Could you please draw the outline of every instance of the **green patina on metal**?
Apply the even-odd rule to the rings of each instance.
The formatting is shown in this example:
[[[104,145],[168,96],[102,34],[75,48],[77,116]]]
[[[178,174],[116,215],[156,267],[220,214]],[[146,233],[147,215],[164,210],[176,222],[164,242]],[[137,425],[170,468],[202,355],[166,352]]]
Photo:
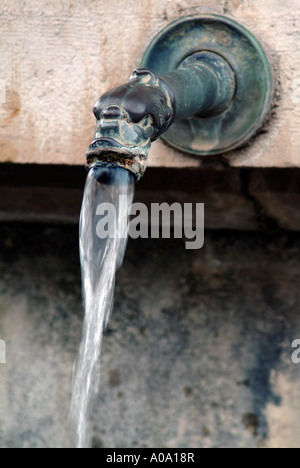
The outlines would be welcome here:
[[[146,169],[147,158],[151,143],[161,136],[169,144],[183,151],[201,156],[221,154],[240,146],[253,136],[263,124],[270,110],[274,92],[271,70],[265,53],[261,46],[251,33],[231,19],[213,15],[180,19],[170,25],[155,37],[144,55],[140,69],[134,71],[128,82],[105,93],[94,106],[94,112],[97,122],[95,137],[87,152],[88,167],[96,163],[110,163],[121,166],[135,174],[138,180]]]
[[[220,154],[241,146],[257,133],[268,117],[272,103],[274,93],[272,73],[268,59],[264,50],[256,38],[246,28],[229,18],[216,15],[206,15],[183,18],[171,24],[157,35],[150,44],[142,60],[141,66],[149,68],[153,72],[159,75],[176,70],[190,55],[203,51],[208,51],[222,57],[230,66],[234,73],[236,81],[236,90],[234,98],[230,106],[220,114],[213,116],[205,115],[191,116],[174,122],[172,126],[162,137],[170,145],[189,153],[203,156]]]

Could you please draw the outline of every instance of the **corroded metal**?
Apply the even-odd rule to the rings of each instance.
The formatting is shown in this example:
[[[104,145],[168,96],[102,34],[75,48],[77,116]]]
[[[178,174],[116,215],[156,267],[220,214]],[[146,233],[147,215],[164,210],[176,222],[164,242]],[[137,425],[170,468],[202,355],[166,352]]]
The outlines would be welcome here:
[[[274,94],[273,79],[270,65],[265,52],[258,40],[244,27],[232,19],[217,15],[208,15],[183,18],[169,25],[155,37],[149,46],[142,60],[142,66],[147,67],[157,74],[163,74],[175,70],[191,56],[196,53],[206,51],[223,57],[234,73],[236,81],[236,93],[230,106],[214,118],[210,118],[206,115],[192,115],[173,124],[171,128],[163,135],[163,139],[173,147],[192,154],[203,156],[221,154],[241,146],[257,133],[268,117],[272,103]]]
[[[134,71],[128,82],[104,94],[96,103],[94,107],[94,112],[97,122],[95,137],[87,152],[87,162],[89,167],[98,162],[109,162],[125,168],[134,173],[139,180],[145,171],[148,153],[152,142],[168,129],[174,119],[174,97],[170,88],[149,70],[139,69]]]
[[[200,115],[212,116],[220,113],[230,106],[235,93],[235,77],[230,67],[223,58],[215,54],[204,52],[187,57],[176,71],[158,76],[146,69],[135,70],[128,82],[105,93],[97,102],[94,107],[94,114],[97,120],[97,126],[94,139],[87,152],[87,159],[89,168],[95,163],[104,162],[113,163],[131,171],[140,179],[146,168],[147,156],[152,142],[169,129],[174,120],[179,120],[192,115]]]
[[[146,168],[147,157],[152,142],[161,136],[171,145],[186,152],[202,156],[223,153],[239,146],[253,136],[263,123],[270,109],[273,94],[272,77],[267,58],[260,45],[250,32],[230,19],[213,15],[203,17],[191,17],[182,19],[170,25],[153,40],[145,54],[142,63],[142,68],[134,71],[128,82],[104,94],[95,104],[94,111],[97,122],[95,137],[87,152],[88,166],[101,162],[118,165],[134,173],[139,180]]]

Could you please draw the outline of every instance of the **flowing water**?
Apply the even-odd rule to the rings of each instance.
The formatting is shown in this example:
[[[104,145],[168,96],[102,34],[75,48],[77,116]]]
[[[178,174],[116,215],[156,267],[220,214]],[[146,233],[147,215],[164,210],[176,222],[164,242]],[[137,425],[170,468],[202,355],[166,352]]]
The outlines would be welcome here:
[[[92,435],[89,425],[89,417],[92,403],[99,390],[100,378],[100,356],[103,332],[107,324],[113,304],[115,277],[116,272],[123,262],[128,236],[128,219],[129,209],[132,203],[134,194],[134,176],[124,169],[107,166],[94,166],[90,171],[87,178],[80,220],[80,249],[85,315],[82,340],[78,357],[74,368],[73,389],[71,408],[71,415],[76,436],[76,443],[78,448],[90,448]],[[105,215],[104,210],[112,206],[115,208],[115,218],[114,223],[110,223],[111,229],[108,238],[99,238],[99,212]]]

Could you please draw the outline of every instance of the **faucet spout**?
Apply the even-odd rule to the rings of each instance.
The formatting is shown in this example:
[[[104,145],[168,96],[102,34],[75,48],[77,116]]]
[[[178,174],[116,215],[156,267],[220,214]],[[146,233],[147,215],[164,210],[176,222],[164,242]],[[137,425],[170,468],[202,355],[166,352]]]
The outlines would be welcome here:
[[[87,151],[87,162],[89,167],[95,163],[103,162],[116,164],[134,173],[138,180],[145,172],[148,153],[152,142],[158,138],[171,124],[174,118],[174,110],[175,106],[173,93],[169,86],[162,81],[147,69],[137,69],[132,74],[129,81],[124,84],[105,93],[96,103],[94,107],[94,113],[97,123],[94,140]]]
[[[96,103],[94,107],[94,113],[97,123],[94,139],[87,151],[87,164],[89,168],[96,163],[111,163],[133,172],[137,179],[141,178],[146,169],[147,159],[152,142],[169,129],[174,121],[193,116],[210,117],[220,114],[230,107],[235,93],[236,85],[234,73],[229,64],[219,54],[208,52],[197,52],[185,58],[176,70],[157,76],[148,69],[142,68],[134,71],[128,82],[105,93]]]

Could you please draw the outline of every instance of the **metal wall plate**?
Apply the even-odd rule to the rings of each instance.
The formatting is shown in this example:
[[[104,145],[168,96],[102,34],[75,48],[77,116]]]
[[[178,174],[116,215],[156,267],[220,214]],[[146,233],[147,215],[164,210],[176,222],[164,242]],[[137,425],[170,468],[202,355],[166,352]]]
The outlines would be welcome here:
[[[261,45],[251,32],[230,18],[216,15],[208,15],[182,18],[169,25],[156,36],[149,46],[142,60],[141,66],[149,69],[159,75],[177,69],[184,60],[193,53],[201,51],[209,51],[220,55],[225,58],[234,71],[236,79],[236,92],[231,105],[225,112],[213,117],[193,117],[175,121],[171,127],[162,137],[170,145],[182,151],[203,156],[221,154],[241,146],[253,136],[261,127],[268,116],[272,103],[274,92],[272,73],[268,59],[264,50]]]

